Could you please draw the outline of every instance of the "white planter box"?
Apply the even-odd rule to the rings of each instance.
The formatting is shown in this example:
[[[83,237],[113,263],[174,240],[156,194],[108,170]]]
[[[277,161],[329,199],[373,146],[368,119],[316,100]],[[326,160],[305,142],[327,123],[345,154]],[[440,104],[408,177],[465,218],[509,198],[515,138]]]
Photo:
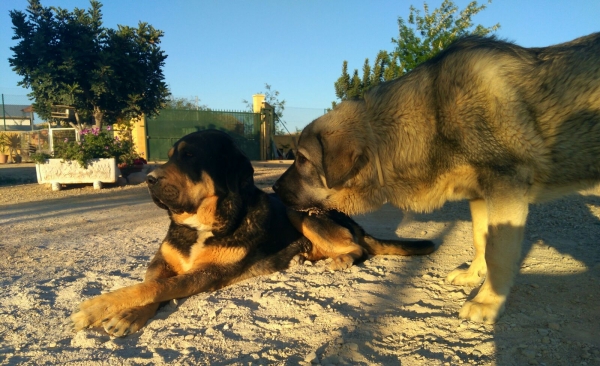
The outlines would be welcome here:
[[[115,183],[120,173],[115,158],[107,158],[105,159],[93,159],[88,164],[87,169],[81,167],[77,161],[64,161],[61,159],[49,159],[43,164],[36,164],[37,179],[39,184],[52,184],[52,190],[60,190],[62,184],[94,183],[94,188],[98,189],[102,188],[102,183]]]

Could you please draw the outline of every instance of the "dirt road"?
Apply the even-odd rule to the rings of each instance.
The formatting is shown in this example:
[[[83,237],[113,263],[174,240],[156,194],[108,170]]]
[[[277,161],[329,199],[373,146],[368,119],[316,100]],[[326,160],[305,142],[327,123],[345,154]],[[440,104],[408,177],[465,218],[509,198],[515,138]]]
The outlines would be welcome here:
[[[98,329],[72,333],[66,325],[69,316],[81,301],[95,295],[141,281],[148,262],[167,232],[167,214],[152,203],[144,186],[131,186],[94,191],[89,187],[52,192],[43,185],[0,186],[0,364],[135,365],[139,364],[284,365],[310,364],[347,365],[587,365],[600,365],[600,197],[592,194],[578,195],[532,208],[526,234],[521,271],[507,305],[507,312],[495,326],[458,320],[457,311],[474,289],[446,285],[443,280],[448,271],[470,260],[472,253],[470,219],[466,202],[453,203],[432,214],[406,214],[387,206],[375,213],[357,218],[368,232],[383,237],[422,237],[434,239],[440,248],[427,257],[375,257],[344,272],[327,273],[325,263],[297,265],[281,273],[250,280],[213,293],[205,293],[168,304],[142,331],[122,339],[110,338]],[[256,180],[263,187],[269,187],[282,172],[283,167],[256,165]]]

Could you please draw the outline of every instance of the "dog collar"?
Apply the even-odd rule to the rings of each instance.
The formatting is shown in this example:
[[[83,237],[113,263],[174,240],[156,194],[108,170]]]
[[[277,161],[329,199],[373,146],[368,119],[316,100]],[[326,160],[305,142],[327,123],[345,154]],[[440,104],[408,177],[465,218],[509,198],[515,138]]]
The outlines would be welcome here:
[[[378,180],[381,188],[385,186],[384,180],[383,173],[379,156],[379,152],[377,148],[374,153],[376,169],[377,169]],[[367,122],[367,126],[368,124],[372,136],[373,132],[372,126],[370,122]]]
[[[381,164],[378,151],[376,151],[375,154],[375,160],[377,171],[379,183],[381,187],[385,187],[384,180]]]

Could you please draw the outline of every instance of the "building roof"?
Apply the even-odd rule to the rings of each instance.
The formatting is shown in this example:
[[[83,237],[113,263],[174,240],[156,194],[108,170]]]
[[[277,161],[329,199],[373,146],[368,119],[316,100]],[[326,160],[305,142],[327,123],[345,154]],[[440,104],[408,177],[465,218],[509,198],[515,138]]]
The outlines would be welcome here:
[[[32,105],[15,105],[5,104],[0,106],[0,119],[4,116],[7,118],[25,118],[30,119],[31,117]]]

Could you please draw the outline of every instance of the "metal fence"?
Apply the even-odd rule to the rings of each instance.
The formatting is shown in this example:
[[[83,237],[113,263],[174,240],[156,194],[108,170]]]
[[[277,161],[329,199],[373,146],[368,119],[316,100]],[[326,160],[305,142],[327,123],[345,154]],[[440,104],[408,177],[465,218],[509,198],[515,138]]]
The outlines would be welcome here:
[[[48,130],[44,130],[26,131],[0,131],[0,134],[4,134],[7,135],[9,143],[5,150],[0,152],[9,155],[8,162],[26,162],[31,161],[31,154],[32,154],[38,151],[50,152],[50,148]]]
[[[261,121],[259,113],[222,111],[182,110],[164,109],[157,117],[145,119],[148,160],[153,161],[168,160],[167,154],[171,146],[180,138],[190,133],[207,129],[217,129],[228,133],[251,160],[260,160],[260,125]]]
[[[31,107],[32,102],[27,95],[14,95],[1,93],[0,103],[0,131],[29,131],[33,130],[34,116],[35,115]]]
[[[312,108],[294,107],[286,106],[281,120],[276,123],[283,122],[282,126],[278,127],[278,131],[283,130],[284,134],[294,134],[300,132],[304,127],[315,119],[326,113],[326,110],[322,108]]]
[[[217,111],[166,109],[161,111],[159,116],[152,118],[147,118],[145,122],[147,160],[156,161],[166,160],[168,151],[175,141],[189,133],[206,129],[218,129],[229,133],[250,159],[255,160],[277,158],[277,149],[282,148],[271,141],[275,132],[272,120],[266,117],[267,113],[261,118],[261,114],[242,111]],[[36,114],[30,111],[31,101],[27,95],[18,95],[2,94],[3,102],[0,106],[0,131],[5,130],[9,133],[16,133],[19,137],[19,154],[24,161],[28,161],[31,152],[49,152],[53,151],[54,142],[76,136],[75,130],[71,128],[39,129],[31,123],[41,120]],[[296,132],[300,130],[308,123],[324,113],[323,109],[286,107],[282,121],[285,125],[283,132]]]

